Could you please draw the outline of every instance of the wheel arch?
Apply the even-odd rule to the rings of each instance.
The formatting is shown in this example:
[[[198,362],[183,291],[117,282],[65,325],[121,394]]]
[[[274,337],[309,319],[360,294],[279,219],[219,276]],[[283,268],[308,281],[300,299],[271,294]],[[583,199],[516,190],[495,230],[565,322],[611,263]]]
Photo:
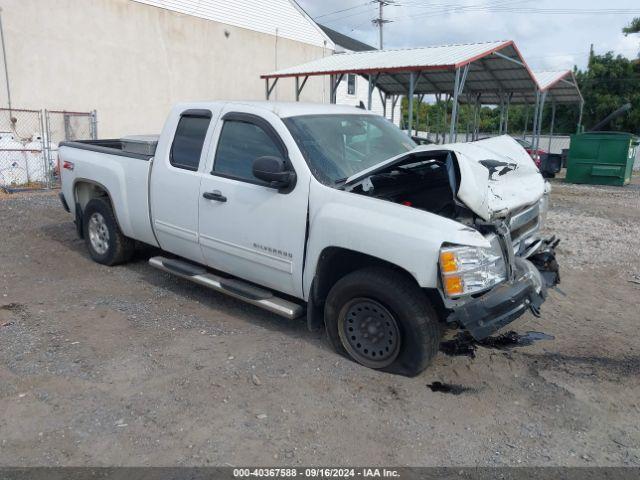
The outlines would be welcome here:
[[[93,180],[82,178],[76,178],[73,184],[73,189],[76,223],[80,237],[83,238],[83,213],[86,206],[92,199],[105,198],[108,202],[112,210],[119,228],[122,230],[122,225],[108,189],[102,184]]]
[[[315,270],[315,274],[308,293],[309,308],[315,310],[315,314],[308,317],[308,326],[310,330],[316,330],[322,326],[324,320],[322,314],[324,302],[332,286],[343,277],[357,270],[374,266],[387,268],[398,272],[409,279],[419,287],[417,280],[408,270],[378,257],[341,247],[331,246],[323,249],[318,258]]]

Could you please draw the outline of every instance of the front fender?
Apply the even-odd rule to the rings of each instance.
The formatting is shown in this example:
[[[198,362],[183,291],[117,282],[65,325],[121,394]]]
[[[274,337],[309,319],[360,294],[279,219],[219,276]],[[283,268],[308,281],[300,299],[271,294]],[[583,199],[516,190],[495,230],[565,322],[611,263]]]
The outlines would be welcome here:
[[[438,266],[439,250],[443,242],[482,247],[490,247],[489,242],[477,231],[455,221],[421,210],[383,200],[331,188],[313,181],[310,190],[309,215],[309,233],[303,285],[304,297],[308,296],[321,253],[325,248],[336,247],[351,250],[385,260],[409,272],[422,288],[436,288],[438,284]]]

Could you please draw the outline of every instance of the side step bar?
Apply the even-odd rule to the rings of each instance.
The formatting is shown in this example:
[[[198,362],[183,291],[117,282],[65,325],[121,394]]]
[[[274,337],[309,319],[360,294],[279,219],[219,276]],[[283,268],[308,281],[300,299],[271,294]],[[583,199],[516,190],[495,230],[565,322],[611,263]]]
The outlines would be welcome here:
[[[157,256],[149,259],[149,264],[153,267],[193,282],[211,289],[228,295],[264,309],[288,319],[294,319],[302,316],[305,312],[304,306],[275,296],[272,292],[252,285],[240,280],[223,278],[211,273],[203,267],[180,260]]]

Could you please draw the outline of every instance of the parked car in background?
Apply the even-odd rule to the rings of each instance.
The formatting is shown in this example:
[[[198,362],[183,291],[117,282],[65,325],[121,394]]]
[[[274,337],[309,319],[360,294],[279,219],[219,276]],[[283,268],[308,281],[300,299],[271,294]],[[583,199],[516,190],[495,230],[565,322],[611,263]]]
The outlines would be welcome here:
[[[59,152],[62,171],[61,203],[75,218],[77,229],[94,261],[110,266],[130,260],[136,241],[159,247],[167,253],[150,259],[151,266],[291,319],[305,315],[310,329],[324,327],[334,350],[368,367],[408,375],[420,373],[437,353],[444,328],[466,329],[474,337],[481,340],[529,311],[538,316],[548,288],[559,281],[554,238],[541,238],[539,231],[545,216],[549,186],[514,139],[504,136],[466,144],[417,146],[407,135],[382,117],[357,108],[318,104],[253,102],[210,102],[177,105],[170,113],[162,133],[154,138],[130,138],[62,143]]]
[[[549,152],[539,148],[534,150],[532,143],[524,139],[513,137],[529,154],[538,168],[540,169],[543,156]]]
[[[425,137],[415,136],[411,136],[412,140],[418,145],[431,145],[436,143],[436,142]]]

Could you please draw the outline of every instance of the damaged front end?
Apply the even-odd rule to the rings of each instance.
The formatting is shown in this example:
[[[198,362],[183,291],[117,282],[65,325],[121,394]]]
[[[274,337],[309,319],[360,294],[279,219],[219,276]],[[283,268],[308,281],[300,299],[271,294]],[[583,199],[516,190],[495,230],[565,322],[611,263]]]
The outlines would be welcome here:
[[[504,136],[465,144],[423,146],[348,178],[341,188],[354,193],[389,201],[451,219],[483,235],[489,246],[483,248],[444,242],[439,253],[440,291],[449,323],[456,324],[469,331],[476,340],[481,340],[519,317],[529,309],[537,317],[549,289],[561,281],[554,251],[559,242],[555,237],[541,238],[540,233],[547,210],[550,187],[542,177],[528,154],[512,138]]]
[[[449,300],[450,307],[447,322],[457,324],[468,331],[477,340],[482,340],[506,325],[512,322],[529,310],[536,316],[540,316],[540,307],[547,297],[547,290],[557,285],[560,281],[558,264],[555,258],[555,248],[559,242],[555,237],[539,241],[538,248],[527,258],[520,257],[513,255],[507,261],[510,265],[508,279],[490,290],[472,298],[454,305]]]

